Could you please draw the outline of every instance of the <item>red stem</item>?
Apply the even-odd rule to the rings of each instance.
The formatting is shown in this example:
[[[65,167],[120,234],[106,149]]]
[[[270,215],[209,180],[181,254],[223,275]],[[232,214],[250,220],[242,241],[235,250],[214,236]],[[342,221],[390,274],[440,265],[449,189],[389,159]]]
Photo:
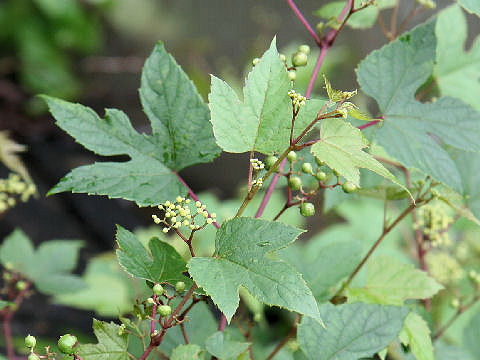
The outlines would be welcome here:
[[[363,125],[356,127],[361,130],[362,130],[371,126],[373,126],[379,123],[381,121],[379,120],[374,120],[372,121],[371,121]]]
[[[151,322],[150,333],[153,334],[155,330],[155,319],[157,307],[157,302],[156,304],[157,299],[157,295],[154,294],[153,297],[154,302],[152,312],[152,318]]]
[[[296,5],[293,0],[287,0],[288,5],[289,5],[295,14],[297,16],[314,39],[317,44],[320,45],[321,41],[318,35],[317,34],[303,15]]]
[[[280,177],[287,159],[283,159],[279,166],[278,171],[274,176],[264,197],[261,204],[256,213],[255,218],[260,218],[262,215],[268,203]]]
[[[329,47],[330,46],[323,46],[322,44],[321,48],[320,53],[318,57],[310,80],[306,91],[305,98],[309,98],[312,92],[314,84],[318,76],[319,71],[322,65],[324,59],[328,51]]]

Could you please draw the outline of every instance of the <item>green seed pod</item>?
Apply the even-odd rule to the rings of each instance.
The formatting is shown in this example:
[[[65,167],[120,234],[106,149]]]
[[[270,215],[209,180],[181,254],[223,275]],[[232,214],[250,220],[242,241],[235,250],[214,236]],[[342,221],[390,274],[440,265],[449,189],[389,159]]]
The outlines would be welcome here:
[[[307,65],[308,55],[303,52],[297,52],[292,55],[292,62],[293,66],[298,67],[304,66]]]
[[[296,72],[295,70],[292,70],[288,71],[288,77],[290,81],[295,81],[296,79]]]
[[[307,174],[313,174],[313,169],[311,163],[310,163],[307,162],[302,164],[302,172],[303,172]]]
[[[300,209],[301,216],[302,215],[306,217],[313,216],[315,213],[315,208],[313,204],[311,203],[302,203]]]
[[[297,159],[297,155],[295,151],[290,151],[287,156],[287,158],[289,162],[293,162]]]
[[[162,285],[160,284],[155,284],[153,287],[153,293],[156,295],[163,295],[164,293],[164,289]]]
[[[316,175],[315,176],[317,180],[322,181],[322,182],[326,180],[327,176],[325,172],[321,171],[317,171]]]
[[[36,345],[36,338],[33,336],[29,334],[29,335],[25,337],[24,342],[26,347],[29,348],[34,348]]]
[[[277,157],[272,155],[273,156],[267,156],[269,157],[265,158],[264,163],[267,170],[269,170],[278,160],[278,158]]]
[[[158,307],[158,311],[161,316],[167,316],[171,314],[172,310],[170,306],[168,305],[162,305]]]
[[[61,336],[58,341],[58,347],[61,352],[65,354],[73,354],[75,350],[74,349],[74,348],[78,343],[77,337],[73,335],[69,334],[64,334],[66,335]]]
[[[353,183],[349,181],[347,181],[342,184],[342,188],[345,193],[352,193],[356,191],[357,190],[357,186]]]
[[[180,281],[176,283],[175,286],[176,291],[179,292],[179,293],[184,291],[186,287],[186,284],[182,281]]]
[[[293,190],[300,190],[301,186],[302,188],[302,183],[301,179],[297,176],[291,176],[288,182],[288,186]]]
[[[309,55],[310,53],[310,47],[308,45],[304,44],[298,47],[298,51],[307,54],[305,55]]]

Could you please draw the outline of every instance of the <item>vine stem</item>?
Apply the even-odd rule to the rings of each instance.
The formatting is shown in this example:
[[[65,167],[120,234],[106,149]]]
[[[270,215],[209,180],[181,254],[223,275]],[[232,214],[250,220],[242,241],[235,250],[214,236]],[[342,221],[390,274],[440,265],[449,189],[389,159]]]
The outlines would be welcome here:
[[[271,197],[280,177],[284,167],[287,160],[285,157],[280,164],[279,168],[278,169],[278,173],[275,174],[264,197],[260,206],[259,207],[255,216],[255,218],[257,218],[261,217]]]
[[[321,44],[321,40],[317,34],[303,15],[296,5],[293,0],[287,0],[288,5],[290,6],[292,10],[295,14],[300,20],[311,35],[317,44],[319,45]]]
[[[152,319],[151,323],[150,332],[151,336],[154,333],[155,329],[155,321],[157,306],[157,301],[156,303],[157,297],[156,293],[155,295],[154,293],[153,298],[154,302],[152,310]]]

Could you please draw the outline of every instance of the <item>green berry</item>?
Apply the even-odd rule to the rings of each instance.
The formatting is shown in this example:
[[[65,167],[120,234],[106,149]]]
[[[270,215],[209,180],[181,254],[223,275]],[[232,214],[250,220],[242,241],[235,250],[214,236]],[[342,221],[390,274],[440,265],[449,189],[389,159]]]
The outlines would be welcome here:
[[[254,58],[252,61],[252,65],[255,66],[260,62],[260,59],[258,58]]]
[[[302,187],[302,183],[301,179],[297,176],[293,176],[292,178],[291,176],[288,182],[288,186],[293,190],[298,190]]]
[[[295,81],[296,79],[296,72],[295,70],[292,70],[288,71],[288,77],[290,81]]]
[[[313,204],[311,203],[302,203],[300,209],[301,216],[302,215],[306,217],[313,216],[315,213],[315,208]]]
[[[286,56],[283,54],[279,54],[280,59],[284,62],[286,62]]]
[[[317,171],[316,175],[315,176],[317,180],[322,181],[322,182],[326,180],[327,176],[325,172],[321,171]]]
[[[168,305],[162,305],[158,307],[158,311],[161,316],[167,316],[171,314],[172,310],[170,306]]]
[[[153,293],[156,295],[163,295],[164,293],[164,289],[162,285],[160,284],[155,284],[153,287]]]
[[[27,287],[27,283],[25,281],[21,280],[16,283],[16,288],[18,291],[22,291],[26,289]]]
[[[30,353],[27,359],[30,360],[40,360],[39,356],[38,355],[34,353]]]
[[[298,47],[298,51],[307,54],[305,55],[309,55],[310,53],[310,47],[308,45],[304,44]]]
[[[297,159],[297,155],[296,152],[292,151],[290,151],[287,156],[287,158],[289,162],[293,162]]]
[[[65,354],[73,354],[75,350],[74,349],[74,348],[78,343],[77,337],[73,335],[69,334],[64,334],[66,335],[61,336],[58,341],[58,347],[61,352]]]
[[[452,308],[457,309],[459,308],[460,304],[460,303],[459,299],[455,298],[451,300],[450,305]]]
[[[269,170],[278,160],[278,158],[277,157],[272,155],[273,156],[267,156],[269,157],[265,158],[264,163],[267,170]]]
[[[36,345],[36,338],[34,336],[30,335],[29,335],[25,337],[24,342],[26,347],[29,348],[34,348]]]
[[[357,186],[353,183],[349,181],[347,181],[342,184],[342,188],[345,193],[352,193],[356,191],[357,190]]]
[[[307,162],[302,164],[302,172],[306,173],[307,174],[311,174],[313,173],[313,169],[311,163],[310,163]]]
[[[302,52],[297,52],[292,55],[292,62],[293,66],[298,67],[304,66],[308,64],[307,63],[308,57],[306,53]]]
[[[318,23],[317,23],[316,27],[317,33],[320,37],[322,33],[324,28],[325,28],[325,24],[324,22],[320,22]]]
[[[184,291],[186,287],[186,284],[182,281],[180,281],[176,283],[175,286],[176,291],[179,292],[179,293]]]

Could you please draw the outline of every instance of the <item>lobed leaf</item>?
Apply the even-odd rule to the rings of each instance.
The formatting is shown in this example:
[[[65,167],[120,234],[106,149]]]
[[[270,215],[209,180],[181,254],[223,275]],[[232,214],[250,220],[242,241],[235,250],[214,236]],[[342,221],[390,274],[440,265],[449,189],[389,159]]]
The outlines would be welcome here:
[[[170,360],[203,360],[204,358],[204,353],[200,347],[201,346],[199,346],[195,344],[189,344],[185,345],[180,345],[173,350],[171,355]]]
[[[225,359],[237,359],[238,356],[247,351],[249,343],[245,342],[241,342],[235,341],[228,339],[224,332],[218,331],[205,340],[205,344],[207,351],[214,356],[220,360]]]
[[[238,288],[243,285],[252,295],[265,304],[278,306],[319,319],[319,315],[317,305],[311,291],[307,286],[301,275],[285,262],[268,258],[267,254],[289,245],[298,237],[302,230],[276,222],[250,218],[234,218],[223,223],[216,235],[216,256],[212,258],[194,257],[188,263],[189,272],[198,285],[204,289],[214,302],[230,321],[238,307],[239,301]]]
[[[95,335],[98,340],[98,344],[86,344],[78,346],[78,355],[84,359],[93,360],[129,360],[128,347],[128,334],[126,333],[120,335],[119,332],[121,328],[120,326],[112,322],[109,323],[93,319],[93,328]]]

